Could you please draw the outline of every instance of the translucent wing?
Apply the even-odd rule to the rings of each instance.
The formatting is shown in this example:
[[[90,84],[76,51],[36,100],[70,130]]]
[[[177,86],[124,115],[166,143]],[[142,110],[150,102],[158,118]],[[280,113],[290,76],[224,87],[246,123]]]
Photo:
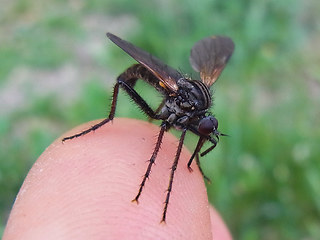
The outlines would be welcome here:
[[[141,64],[143,65],[149,70],[164,84],[165,88],[172,92],[177,92],[178,88],[176,81],[182,77],[180,73],[176,70],[163,63],[161,60],[153,56],[149,53],[118,37],[110,33],[107,33],[107,37],[118,46],[122,49],[133,58]]]
[[[200,76],[203,83],[204,83],[209,87],[216,81],[221,73],[232,54],[234,50],[234,43],[230,38],[221,36],[213,36],[201,40],[195,43],[195,44],[191,50],[190,61],[191,65],[195,71],[200,72]]]

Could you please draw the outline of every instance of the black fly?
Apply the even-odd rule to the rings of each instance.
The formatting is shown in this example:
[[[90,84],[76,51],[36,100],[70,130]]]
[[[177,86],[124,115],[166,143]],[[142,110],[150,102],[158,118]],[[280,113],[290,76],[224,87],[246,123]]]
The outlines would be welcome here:
[[[208,112],[212,102],[210,87],[218,78],[232,54],[234,49],[234,43],[230,38],[221,36],[214,36],[202,39],[195,44],[191,50],[190,62],[194,70],[200,73],[201,81],[189,79],[176,70],[166,65],[162,61],[141,49],[126,41],[108,32],[107,37],[118,46],[137,61],[139,63],[130,67],[118,77],[113,90],[113,96],[109,116],[101,122],[78,134],[64,138],[63,141],[75,138],[86,134],[99,128],[110,121],[114,118],[119,89],[120,86],[141,109],[146,114],[152,119],[161,120],[160,130],[157,141],[136,197],[132,200],[137,202],[159,151],[164,133],[173,127],[182,131],[174,161],[172,166],[165,204],[163,212],[162,221],[166,221],[166,215],[175,172],[183,145],[185,135],[188,130],[199,136],[199,139],[194,151],[187,165],[191,172],[190,166],[194,158],[202,174],[203,174],[199,162],[199,154],[203,144],[207,141],[211,142],[212,146],[200,154],[201,157],[214,149],[219,139],[222,134],[218,132],[218,120]],[[153,110],[143,98],[134,89],[135,83],[139,78],[151,85],[164,96],[163,100],[157,110]]]

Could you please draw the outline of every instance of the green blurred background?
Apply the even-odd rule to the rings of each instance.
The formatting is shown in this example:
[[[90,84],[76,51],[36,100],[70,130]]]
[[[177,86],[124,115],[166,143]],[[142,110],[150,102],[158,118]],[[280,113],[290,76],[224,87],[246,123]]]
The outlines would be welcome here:
[[[230,36],[236,44],[235,53],[214,88],[214,112],[219,121],[221,131],[231,136],[222,138],[216,149],[202,160],[204,171],[214,182],[208,186],[209,199],[218,209],[230,228],[235,239],[320,239],[320,110],[319,106],[320,98],[320,24],[319,20],[320,2],[316,0],[303,1],[295,0],[227,0],[175,0],[139,1],[121,0],[69,0],[22,0],[18,1],[1,1],[0,20],[0,147],[0,237],[15,197],[28,171],[37,158],[51,142],[65,131],[83,122],[107,116],[110,106],[111,90],[117,76],[134,61],[106,39],[105,32],[110,31],[147,50],[185,73],[192,73],[188,60],[190,49],[195,41],[210,35],[219,34]],[[116,116],[146,119],[122,93]],[[142,84],[138,87],[146,97],[153,96],[154,92]],[[192,150],[197,139],[189,133],[186,145]]]

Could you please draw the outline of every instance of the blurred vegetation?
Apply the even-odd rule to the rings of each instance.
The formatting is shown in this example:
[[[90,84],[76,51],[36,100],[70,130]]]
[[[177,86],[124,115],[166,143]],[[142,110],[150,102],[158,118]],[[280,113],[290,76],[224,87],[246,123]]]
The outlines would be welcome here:
[[[209,199],[221,213],[231,230],[235,239],[319,239],[320,233],[320,113],[319,109],[320,93],[320,49],[318,44],[320,40],[319,1],[277,0],[242,0],[157,1],[99,0],[86,1],[76,0],[65,1],[57,0],[22,0],[3,3],[0,12],[0,104],[0,219],[3,229],[11,207],[24,178],[35,160],[53,140],[69,128],[86,121],[105,117],[110,106],[111,88],[116,76],[134,61],[105,39],[105,32],[110,31],[149,51],[174,67],[186,73],[192,73],[188,60],[189,51],[195,41],[210,35],[219,34],[230,36],[235,42],[237,48],[232,58],[218,82],[214,87],[214,112],[219,121],[221,131],[230,135],[221,139],[217,148],[202,160],[203,169],[214,182],[208,186]],[[117,116],[147,119],[121,94]],[[186,145],[192,150],[197,139],[189,134]],[[153,96],[143,84],[140,89],[146,96]],[[199,77],[193,72],[192,77]]]

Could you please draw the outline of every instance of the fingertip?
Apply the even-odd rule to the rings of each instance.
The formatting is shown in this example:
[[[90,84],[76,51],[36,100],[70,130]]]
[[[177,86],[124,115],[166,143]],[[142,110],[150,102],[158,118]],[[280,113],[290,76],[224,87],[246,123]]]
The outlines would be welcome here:
[[[222,218],[219,214],[214,207],[210,206],[210,214],[212,233],[213,238],[211,239],[226,240],[232,240],[232,236],[230,232],[227,227]]]
[[[141,236],[166,239],[211,239],[211,226],[207,196],[205,186],[199,171],[194,164],[194,170],[191,174],[186,166],[191,154],[187,150],[183,149],[175,175],[165,224],[158,224],[162,217],[163,205],[169,180],[170,170],[176,151],[178,142],[174,136],[166,133],[156,160],[157,164],[152,167],[151,174],[139,199],[140,204],[135,204],[131,201],[139,202],[135,198],[151,155],[160,129],[152,124],[136,120],[122,119],[116,119],[111,123],[107,124],[96,131],[72,140],[61,141],[66,137],[90,127],[91,123],[80,126],[55,141],[40,157],[30,171],[19,193],[5,230],[4,239],[54,239],[71,236],[78,239],[94,239],[122,234],[128,239],[137,239]]]

